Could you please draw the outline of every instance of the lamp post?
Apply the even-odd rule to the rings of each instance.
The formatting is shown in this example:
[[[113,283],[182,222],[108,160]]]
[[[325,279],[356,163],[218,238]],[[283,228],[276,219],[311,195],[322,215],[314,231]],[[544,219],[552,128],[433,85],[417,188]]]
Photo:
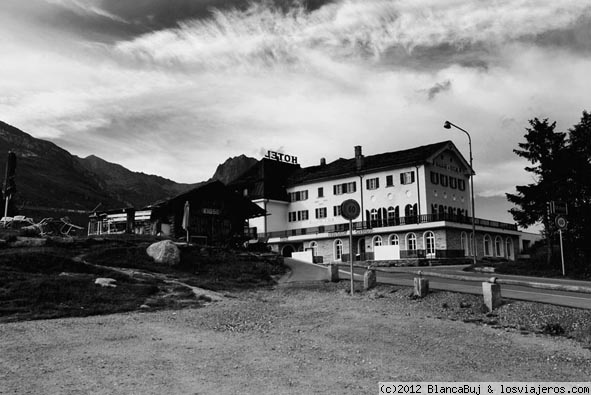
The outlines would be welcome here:
[[[471,192],[471,200],[472,222],[472,247],[473,263],[476,264],[477,257],[476,246],[475,223],[474,195],[473,176],[473,162],[471,142],[471,136],[467,131],[460,127],[446,120],[443,127],[450,130],[452,126],[463,132],[467,135],[469,140],[470,170]]]

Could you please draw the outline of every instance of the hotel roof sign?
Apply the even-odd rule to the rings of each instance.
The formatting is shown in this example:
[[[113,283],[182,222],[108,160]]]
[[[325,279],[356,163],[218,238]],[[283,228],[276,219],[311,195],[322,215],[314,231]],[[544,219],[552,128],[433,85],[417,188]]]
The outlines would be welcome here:
[[[269,159],[281,162],[292,164],[298,164],[297,157],[292,155],[277,152],[268,150],[267,153],[264,157],[265,159]]]

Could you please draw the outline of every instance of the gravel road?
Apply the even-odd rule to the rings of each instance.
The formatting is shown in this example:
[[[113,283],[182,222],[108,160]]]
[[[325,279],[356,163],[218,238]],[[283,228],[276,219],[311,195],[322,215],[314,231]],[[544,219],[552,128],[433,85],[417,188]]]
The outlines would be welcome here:
[[[408,298],[408,289],[381,287],[375,292],[348,296],[346,283],[299,287],[284,287],[237,293],[221,301],[198,308],[0,324],[0,393],[5,394],[363,394],[377,394],[379,381],[588,381],[591,376],[591,351],[573,340],[526,332],[521,329],[471,323],[442,317],[429,306],[429,300],[418,301]],[[437,305],[455,304],[459,295],[441,293],[426,297],[438,298]]]

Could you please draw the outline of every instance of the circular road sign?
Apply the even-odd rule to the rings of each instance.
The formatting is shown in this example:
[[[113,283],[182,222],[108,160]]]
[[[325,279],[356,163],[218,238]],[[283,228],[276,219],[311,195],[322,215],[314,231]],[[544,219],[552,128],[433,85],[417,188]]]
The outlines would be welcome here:
[[[567,225],[567,221],[563,216],[559,215],[557,215],[555,219],[555,223],[557,227],[561,230],[562,230],[566,229]]]
[[[341,204],[341,214],[345,219],[352,220],[356,218],[360,215],[361,211],[361,209],[359,204],[356,200],[352,199],[348,199]]]

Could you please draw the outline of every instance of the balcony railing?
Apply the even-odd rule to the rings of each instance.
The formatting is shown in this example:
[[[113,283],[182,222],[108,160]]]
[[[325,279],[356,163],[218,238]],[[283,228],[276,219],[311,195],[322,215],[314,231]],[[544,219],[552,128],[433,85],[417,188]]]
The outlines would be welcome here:
[[[353,230],[368,230],[386,227],[435,222],[444,221],[465,224],[472,224],[472,218],[467,216],[444,214],[424,214],[417,216],[398,217],[383,219],[371,219],[352,223]],[[270,238],[296,236],[323,233],[331,233],[344,232],[349,230],[349,223],[294,229],[266,233],[265,236]],[[482,219],[475,217],[475,225],[484,226],[506,230],[517,230],[517,225]]]

